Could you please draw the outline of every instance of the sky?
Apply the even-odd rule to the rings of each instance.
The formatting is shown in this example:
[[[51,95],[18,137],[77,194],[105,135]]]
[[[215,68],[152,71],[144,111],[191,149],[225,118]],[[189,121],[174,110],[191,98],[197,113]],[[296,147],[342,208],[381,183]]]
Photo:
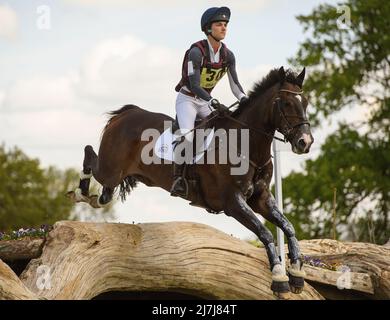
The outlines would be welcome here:
[[[31,157],[40,159],[42,167],[53,165],[62,169],[72,167],[81,171],[84,145],[90,144],[98,151],[101,132],[107,120],[106,112],[120,108],[123,104],[136,104],[150,111],[166,113],[174,118],[176,93],[174,88],[180,79],[182,61],[185,50],[194,42],[205,38],[200,29],[200,17],[207,8],[214,6],[229,6],[232,12],[225,43],[235,54],[239,79],[246,92],[273,68],[282,66],[289,67],[287,59],[293,57],[306,35],[296,19],[297,14],[308,14],[323,1],[315,0],[290,1],[280,0],[211,1],[155,0],[143,1],[127,0],[25,0],[0,1],[0,141],[8,148],[16,145]],[[243,239],[255,238],[253,234],[233,219],[223,215],[212,215],[201,209],[189,206],[186,200],[171,197],[165,190],[139,185],[123,204],[119,202],[115,205],[116,221],[124,223],[179,221],[190,221],[208,224],[224,232]],[[337,128],[334,122],[313,131],[315,140],[310,155],[294,155],[289,146],[283,146],[281,154],[281,174],[286,177],[292,170],[300,171],[305,160],[316,156],[327,135]],[[225,77],[213,92],[213,96],[228,105],[236,101]],[[357,120],[365,115],[346,110],[338,115],[339,119]]]

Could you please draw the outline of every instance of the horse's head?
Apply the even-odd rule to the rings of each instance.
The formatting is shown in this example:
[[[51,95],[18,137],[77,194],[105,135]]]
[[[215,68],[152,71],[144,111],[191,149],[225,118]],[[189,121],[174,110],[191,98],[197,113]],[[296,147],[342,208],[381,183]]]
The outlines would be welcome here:
[[[286,73],[283,67],[281,67],[278,72],[280,81],[277,93],[273,100],[273,112],[274,126],[292,146],[292,151],[297,154],[308,153],[314,140],[310,128],[310,124],[307,118],[306,110],[308,103],[307,98],[303,95],[302,86],[305,75],[305,67],[300,74],[292,79],[291,76],[286,77]]]

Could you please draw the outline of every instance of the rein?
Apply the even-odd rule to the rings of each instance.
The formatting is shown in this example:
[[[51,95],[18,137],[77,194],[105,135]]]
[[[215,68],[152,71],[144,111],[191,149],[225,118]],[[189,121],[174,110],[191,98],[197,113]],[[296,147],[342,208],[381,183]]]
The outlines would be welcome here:
[[[237,123],[257,133],[267,136],[285,143],[289,141],[289,137],[292,131],[297,127],[301,125],[306,124],[310,125],[306,117],[293,116],[285,115],[283,111],[281,106],[284,102],[279,96],[274,100],[273,105],[277,104],[276,105],[280,115],[284,120],[287,125],[287,129],[285,133],[282,127],[280,130],[284,137],[283,139],[263,130],[251,126],[244,122],[234,118],[227,114],[223,114],[222,117],[227,118],[232,121]],[[255,181],[262,171],[272,160],[272,155],[263,165],[259,166],[253,161],[248,158],[250,165],[254,166],[255,172]],[[212,120],[217,117],[221,117],[221,115],[217,113],[210,118],[200,124],[181,136],[181,138],[193,131],[205,125]],[[288,120],[287,117],[291,117],[300,118],[303,120],[293,126]],[[298,92],[290,90],[284,89],[280,89],[279,92],[285,92],[290,93],[295,95],[299,95],[303,94],[303,90]],[[237,101],[230,106],[226,108],[229,109],[240,103]]]
[[[304,120],[293,126],[290,123],[287,119],[287,117],[282,110],[281,105],[282,101],[280,97],[277,97],[274,102],[274,105],[277,104],[277,106],[279,113],[283,118],[288,126],[286,134],[282,132],[284,139],[282,139],[272,134],[267,132],[251,126],[246,123],[241,121],[234,118],[229,115],[225,115],[226,118],[230,119],[230,120],[248,128],[253,131],[267,136],[285,143],[289,140],[288,137],[289,137],[291,132],[297,127],[303,124],[310,124],[306,118],[301,118]],[[299,95],[303,94],[303,91],[301,91],[297,92],[285,89],[280,89],[279,92],[287,92],[292,94]],[[240,102],[237,102],[227,108],[229,109],[235,105],[239,103]]]

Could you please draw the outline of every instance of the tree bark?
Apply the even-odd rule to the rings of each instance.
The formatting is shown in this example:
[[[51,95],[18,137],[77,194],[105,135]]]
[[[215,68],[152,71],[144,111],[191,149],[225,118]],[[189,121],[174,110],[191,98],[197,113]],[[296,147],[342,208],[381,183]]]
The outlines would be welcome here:
[[[56,222],[53,229],[42,244],[42,254],[31,261],[19,278],[0,260],[0,299],[90,299],[106,292],[148,292],[175,292],[208,299],[276,299],[271,290],[271,274],[265,250],[233,237],[206,225],[183,222],[135,224],[92,223],[67,221]],[[341,260],[344,254],[347,258],[341,261],[350,263],[353,268],[359,259],[352,259],[354,253],[363,255],[368,247],[370,252],[366,258],[372,269],[361,268],[352,272],[364,274],[355,279],[356,288],[363,289],[367,295],[385,298],[389,297],[389,248],[366,244],[344,243],[328,240],[300,241],[303,254],[331,258],[336,255]],[[328,274],[324,277],[324,271],[311,272],[312,267],[308,266],[308,279],[313,286],[319,284],[333,285],[335,277]],[[291,299],[323,299],[322,295],[306,282],[304,291],[298,295],[291,294]],[[371,288],[364,285],[367,275],[370,270],[369,279],[373,279]],[[378,262],[372,260],[374,255]]]
[[[33,293],[25,287],[25,286],[12,270],[0,259],[0,299],[15,300],[28,300],[39,298]]]
[[[0,241],[0,259],[10,261],[26,259],[31,259],[36,258],[40,256],[42,252],[42,248],[44,241],[44,239],[27,238],[27,239],[14,240]]]
[[[337,280],[341,277],[350,277],[350,285],[351,289],[344,288],[343,290],[363,293],[365,298],[378,299],[390,299],[390,247],[386,245],[381,246],[369,243],[349,242],[343,242],[327,239],[317,239],[300,241],[301,249],[304,255],[320,260],[329,265],[333,264],[350,269],[349,276],[340,271],[330,271],[314,267],[306,267],[307,279],[315,282],[333,286],[334,290],[330,294],[327,298],[332,298],[336,290],[340,291],[337,285]],[[316,284],[312,283],[316,288]],[[335,296],[339,296],[340,292]]]

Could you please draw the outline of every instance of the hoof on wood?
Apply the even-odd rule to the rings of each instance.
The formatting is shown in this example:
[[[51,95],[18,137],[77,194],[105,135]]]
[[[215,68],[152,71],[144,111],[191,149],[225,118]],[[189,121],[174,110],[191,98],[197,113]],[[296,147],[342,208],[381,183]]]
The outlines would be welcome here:
[[[271,290],[272,290],[274,295],[280,299],[289,299],[290,295],[290,287],[288,282],[286,281],[281,282],[277,281],[272,281]]]
[[[304,278],[302,277],[292,276],[294,275],[289,274],[289,284],[291,292],[295,294],[299,294],[302,293],[304,286]]]
[[[279,299],[277,300],[290,300],[291,298],[291,293],[289,292],[273,292],[274,296],[275,296]]]

